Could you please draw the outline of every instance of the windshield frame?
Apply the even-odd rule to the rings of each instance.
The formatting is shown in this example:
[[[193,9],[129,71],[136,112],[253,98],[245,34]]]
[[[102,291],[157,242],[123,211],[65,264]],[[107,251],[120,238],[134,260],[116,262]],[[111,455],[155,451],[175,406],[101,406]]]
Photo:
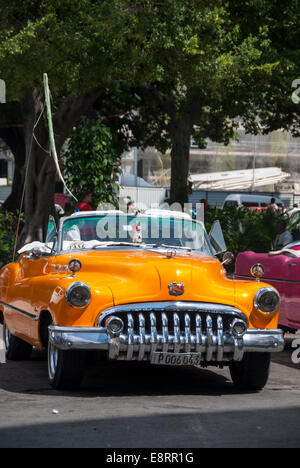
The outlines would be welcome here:
[[[128,214],[121,212],[108,213],[98,212],[82,212],[75,215],[60,218],[57,242],[57,253],[66,253],[72,251],[94,250],[91,248],[82,248],[66,250],[63,249],[63,230],[65,223],[71,220],[85,218],[93,218],[97,217],[101,218],[106,217],[127,217],[139,219],[139,218],[146,219],[144,218],[152,219],[156,217],[143,213],[139,213],[136,217],[132,214]],[[190,247],[178,246],[159,246],[153,247],[153,242],[151,245],[151,249],[161,250],[165,251],[169,249],[177,250],[182,252],[186,251],[209,256],[214,257],[216,256],[215,251],[212,245],[207,232],[203,223],[197,220],[182,218],[175,215],[170,217],[158,216],[161,219],[165,219],[176,220],[194,223],[200,226],[204,233],[205,242],[210,252],[204,252],[198,249],[194,249]],[[120,250],[135,247],[138,249],[150,249],[150,244],[140,243],[132,243],[132,246],[123,246],[119,246]],[[107,248],[104,244],[103,249],[109,249],[118,247],[111,245]],[[161,244],[165,244],[164,239],[161,239]],[[108,244],[109,240],[107,240]]]

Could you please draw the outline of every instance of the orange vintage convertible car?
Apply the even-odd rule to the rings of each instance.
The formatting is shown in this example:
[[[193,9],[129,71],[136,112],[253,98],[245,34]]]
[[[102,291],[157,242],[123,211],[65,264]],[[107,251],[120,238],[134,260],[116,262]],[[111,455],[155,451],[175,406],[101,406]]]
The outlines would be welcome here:
[[[284,344],[282,333],[277,327],[280,300],[277,291],[265,283],[229,279],[222,264],[232,257],[227,251],[221,264],[216,255],[225,249],[219,223],[217,221],[208,237],[202,222],[191,219],[187,214],[157,210],[143,214],[127,215],[119,211],[79,213],[61,219],[58,228],[50,221],[46,243],[33,243],[22,248],[17,262],[6,265],[0,272],[0,317],[4,325],[7,358],[15,360],[29,358],[33,347],[40,348],[48,347],[48,367],[50,384],[56,389],[68,389],[78,387],[82,380],[89,351],[96,350],[106,355],[109,360],[147,361],[155,365],[170,365],[229,366],[234,385],[246,389],[262,389],[268,380],[271,353],[282,351]]]

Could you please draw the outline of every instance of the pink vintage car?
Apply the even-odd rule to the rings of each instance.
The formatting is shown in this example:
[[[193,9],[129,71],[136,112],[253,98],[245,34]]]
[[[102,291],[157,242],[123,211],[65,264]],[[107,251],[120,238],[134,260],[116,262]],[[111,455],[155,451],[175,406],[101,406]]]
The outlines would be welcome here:
[[[257,253],[250,251],[238,254],[235,269],[235,275],[237,279],[251,279],[255,280],[255,275],[257,280],[261,278],[263,282],[268,283],[277,289],[281,297],[281,302],[279,322],[279,326],[285,331],[295,332],[300,326],[300,242],[298,241],[285,246],[281,251],[266,253]]]

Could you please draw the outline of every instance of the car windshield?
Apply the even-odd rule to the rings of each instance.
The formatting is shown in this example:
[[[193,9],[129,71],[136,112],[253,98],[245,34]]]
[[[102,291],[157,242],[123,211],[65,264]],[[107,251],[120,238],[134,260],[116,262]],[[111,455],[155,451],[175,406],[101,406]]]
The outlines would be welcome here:
[[[172,247],[199,251],[206,255],[213,255],[213,250],[203,224],[187,219],[182,219],[157,217],[125,215],[123,216],[76,216],[66,219],[63,224],[61,234],[61,250],[80,249],[95,249],[103,247],[112,247],[116,246],[133,247],[147,247],[156,248],[161,247],[165,248]]]

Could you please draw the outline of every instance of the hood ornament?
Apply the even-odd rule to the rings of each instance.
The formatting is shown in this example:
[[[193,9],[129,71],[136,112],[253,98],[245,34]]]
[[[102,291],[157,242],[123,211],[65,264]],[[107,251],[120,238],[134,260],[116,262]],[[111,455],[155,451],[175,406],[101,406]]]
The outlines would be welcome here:
[[[170,284],[169,285],[169,294],[175,296],[179,296],[184,294],[184,284],[181,284],[174,282]]]

